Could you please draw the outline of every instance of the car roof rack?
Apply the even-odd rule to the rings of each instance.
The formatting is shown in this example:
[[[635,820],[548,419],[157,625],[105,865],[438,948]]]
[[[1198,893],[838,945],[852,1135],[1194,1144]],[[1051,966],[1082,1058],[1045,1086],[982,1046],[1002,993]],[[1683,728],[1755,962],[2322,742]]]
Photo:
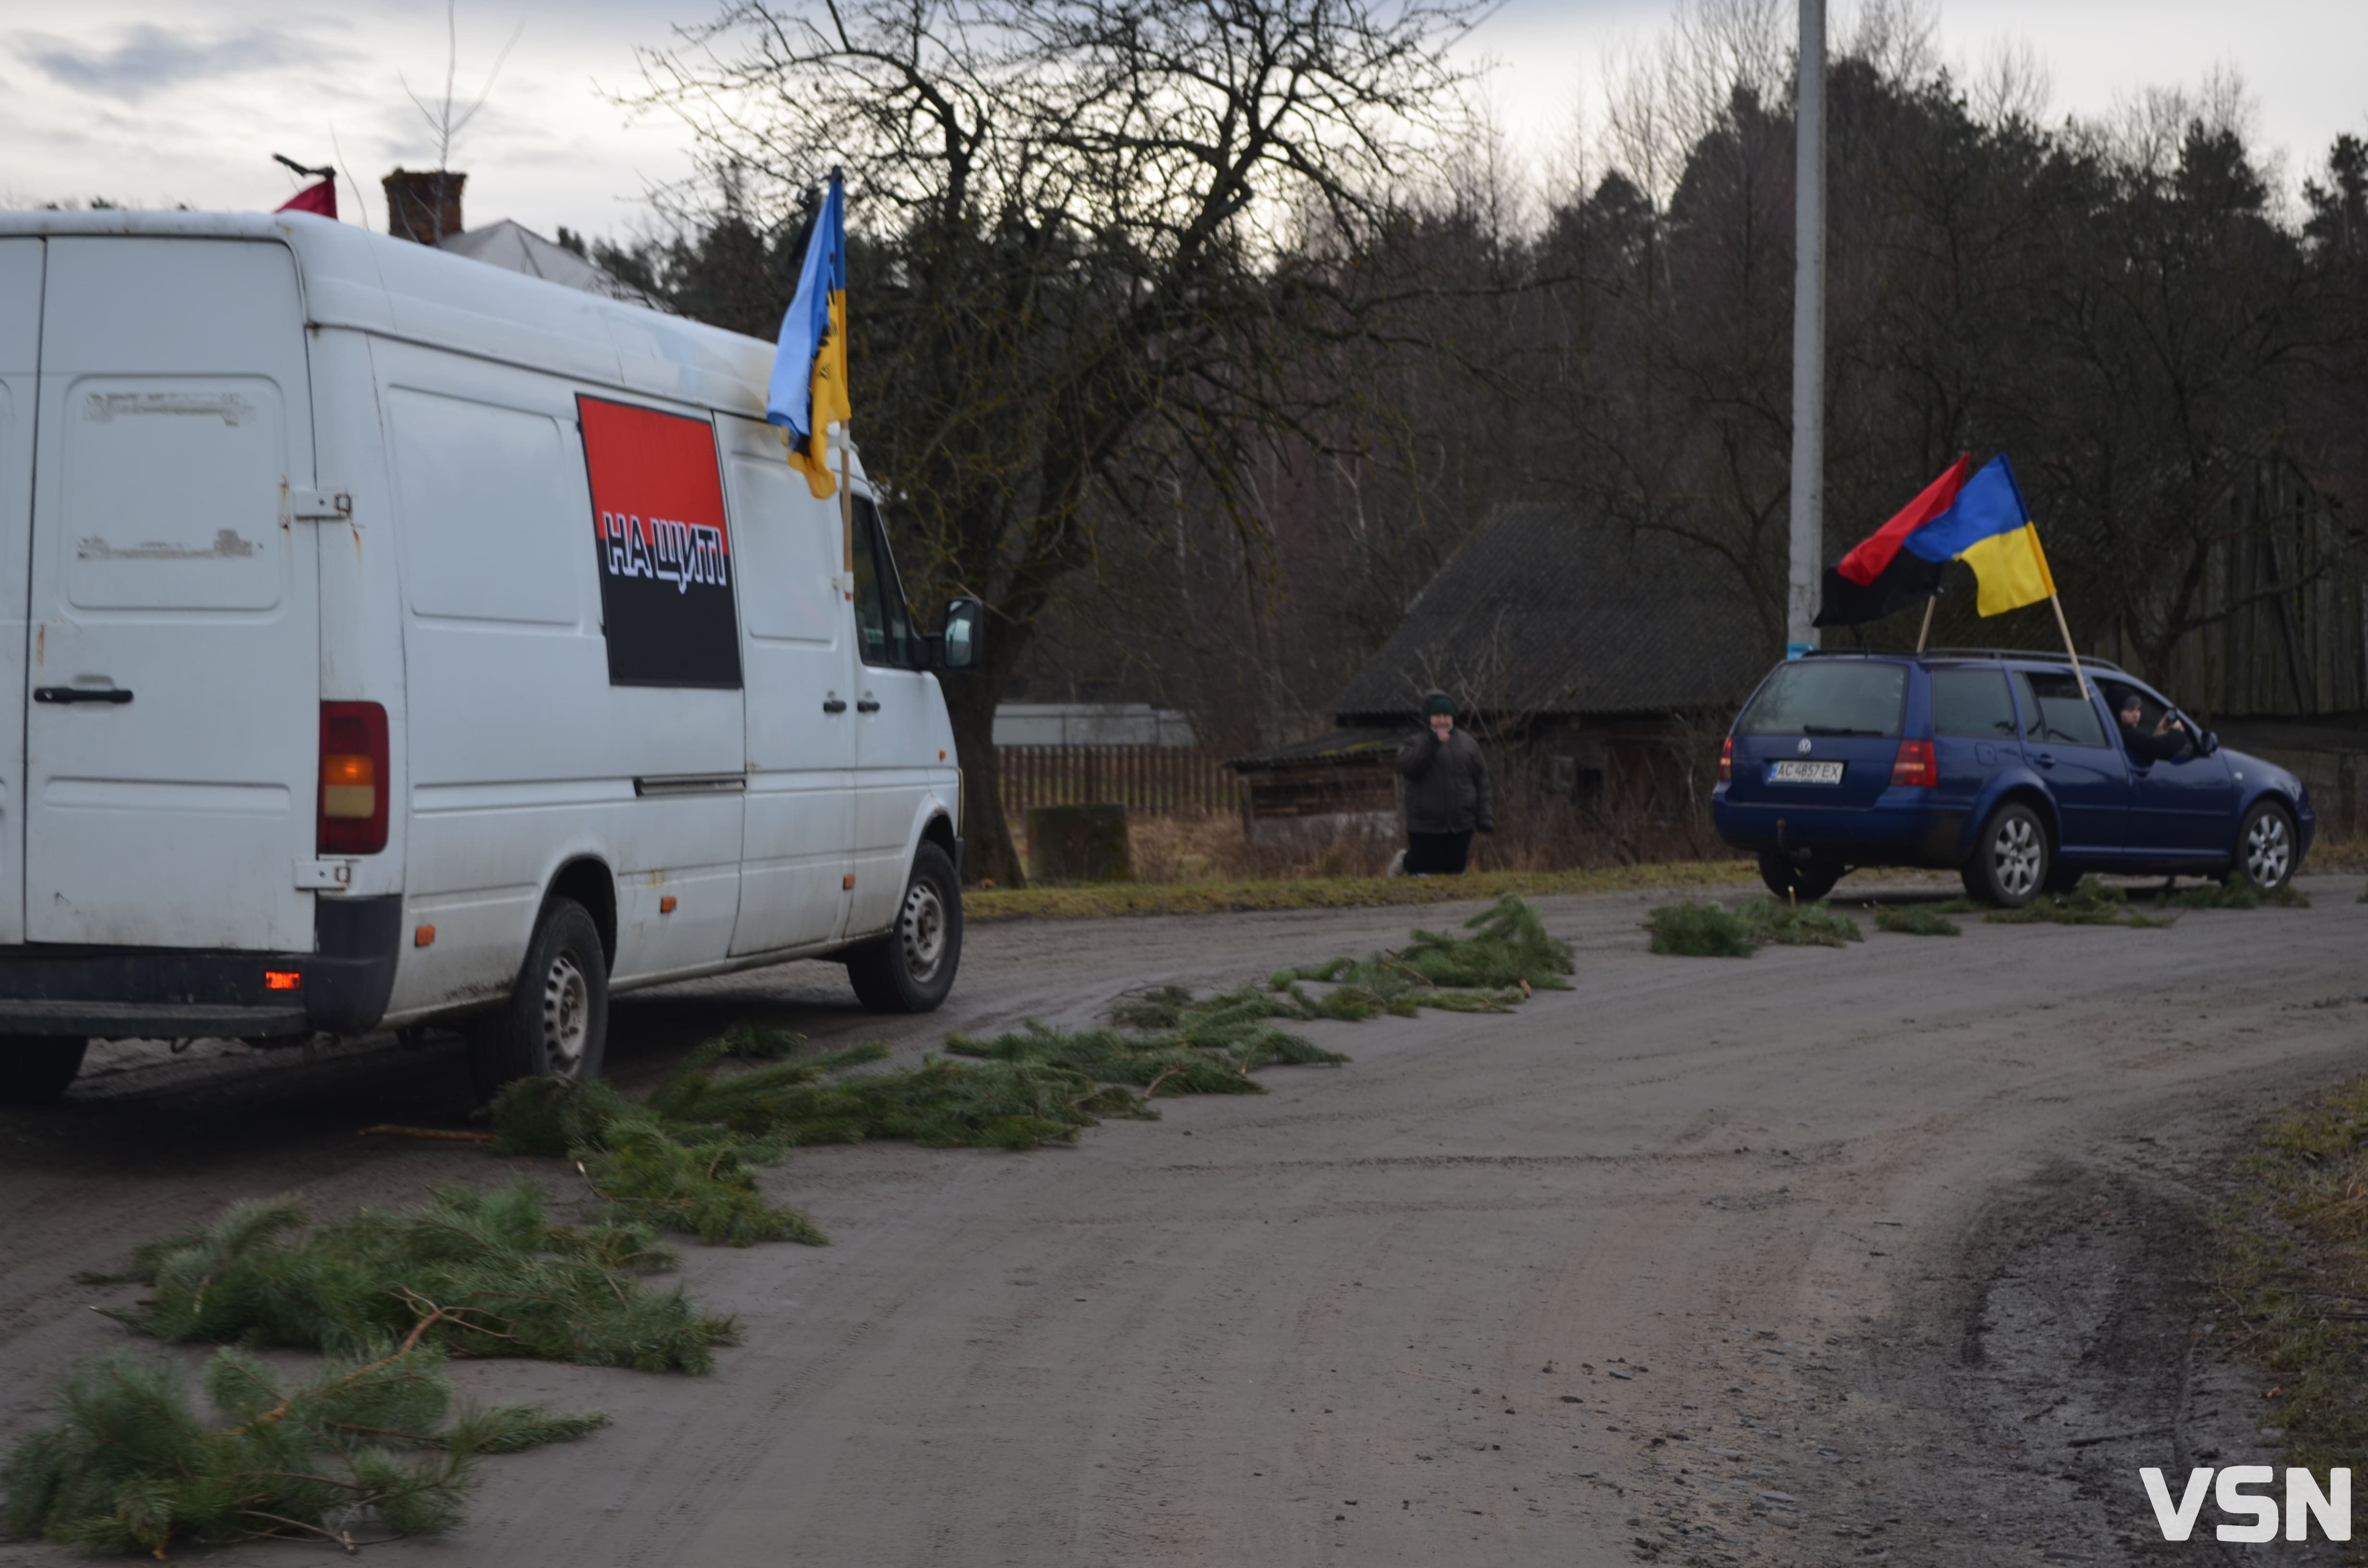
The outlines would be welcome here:
[[[1981,658],[2008,658],[2070,665],[2070,656],[2062,652],[2039,649],[1963,647],[1936,647],[1917,652],[1898,649],[1859,648],[1814,648],[1806,651],[1808,656],[1892,658],[1905,657]],[[2113,661],[2092,655],[2082,655],[2079,661],[2081,667],[2099,669],[2124,675],[2128,672]]]
[[[1992,658],[2009,658],[2069,665],[2072,662],[2070,655],[2060,650],[1982,647],[1937,647],[1924,650],[1922,656]],[[2117,662],[2093,655],[2081,655],[2078,661],[2084,669],[2092,667],[2120,674],[2127,673]]]
[[[2072,657],[2058,649],[1925,649],[1919,653],[1909,649],[1809,649],[1809,658],[2030,658],[2032,664],[2059,664],[2072,669]],[[2107,658],[2098,658],[2095,653],[2080,653],[2079,667],[2085,670],[2112,670],[2113,675],[2129,675],[2129,671]]]

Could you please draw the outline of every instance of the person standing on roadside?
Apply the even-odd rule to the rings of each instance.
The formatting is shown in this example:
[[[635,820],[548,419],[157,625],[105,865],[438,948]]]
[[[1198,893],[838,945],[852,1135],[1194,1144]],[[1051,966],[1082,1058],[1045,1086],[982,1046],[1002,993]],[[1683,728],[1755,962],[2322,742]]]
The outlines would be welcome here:
[[[1395,769],[1406,781],[1405,802],[1408,842],[1403,868],[1407,875],[1461,874],[1465,870],[1473,832],[1494,833],[1490,779],[1476,741],[1455,726],[1456,704],[1445,691],[1435,689],[1427,694],[1422,707],[1427,727],[1408,738],[1399,748]]]

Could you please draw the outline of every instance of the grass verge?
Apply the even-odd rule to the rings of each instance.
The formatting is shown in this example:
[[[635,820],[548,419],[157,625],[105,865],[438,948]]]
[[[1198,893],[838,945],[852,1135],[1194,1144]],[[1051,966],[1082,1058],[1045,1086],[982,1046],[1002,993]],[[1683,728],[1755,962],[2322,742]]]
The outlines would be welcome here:
[[[2215,1259],[2210,1282],[2220,1302],[2215,1316],[2233,1334],[2235,1349],[2260,1365],[2271,1382],[2261,1423],[2283,1429],[2290,1463],[2317,1470],[2368,1465],[2368,1078],[2331,1088],[2306,1109],[2271,1124],[2238,1173],[2239,1187],[2214,1217]]]
[[[1144,883],[964,890],[964,918],[982,923],[1026,918],[1078,919],[1129,915],[1187,915],[1413,905],[1515,895],[1533,897],[1652,889],[1725,886],[1756,879],[1754,863],[1743,860],[1671,862],[1578,870],[1474,872],[1460,877],[1241,879],[1175,883]]]

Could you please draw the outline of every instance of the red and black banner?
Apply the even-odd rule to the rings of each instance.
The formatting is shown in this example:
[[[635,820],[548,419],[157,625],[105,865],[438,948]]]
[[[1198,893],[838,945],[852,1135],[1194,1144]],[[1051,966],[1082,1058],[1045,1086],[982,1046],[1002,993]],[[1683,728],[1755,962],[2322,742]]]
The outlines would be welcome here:
[[[742,684],[729,539],[713,427],[709,421],[579,395],[577,399],[590,485],[611,684],[737,688]]]

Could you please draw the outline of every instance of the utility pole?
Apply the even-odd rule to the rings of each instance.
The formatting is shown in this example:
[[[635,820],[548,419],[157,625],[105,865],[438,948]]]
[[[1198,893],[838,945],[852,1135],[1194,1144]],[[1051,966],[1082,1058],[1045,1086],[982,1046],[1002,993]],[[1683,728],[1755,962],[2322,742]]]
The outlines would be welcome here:
[[[1819,608],[1822,560],[1825,235],[1825,0],[1799,0],[1799,43],[1796,96],[1796,257],[1787,637],[1787,658],[1797,658],[1817,645],[1817,632],[1812,624]]]

